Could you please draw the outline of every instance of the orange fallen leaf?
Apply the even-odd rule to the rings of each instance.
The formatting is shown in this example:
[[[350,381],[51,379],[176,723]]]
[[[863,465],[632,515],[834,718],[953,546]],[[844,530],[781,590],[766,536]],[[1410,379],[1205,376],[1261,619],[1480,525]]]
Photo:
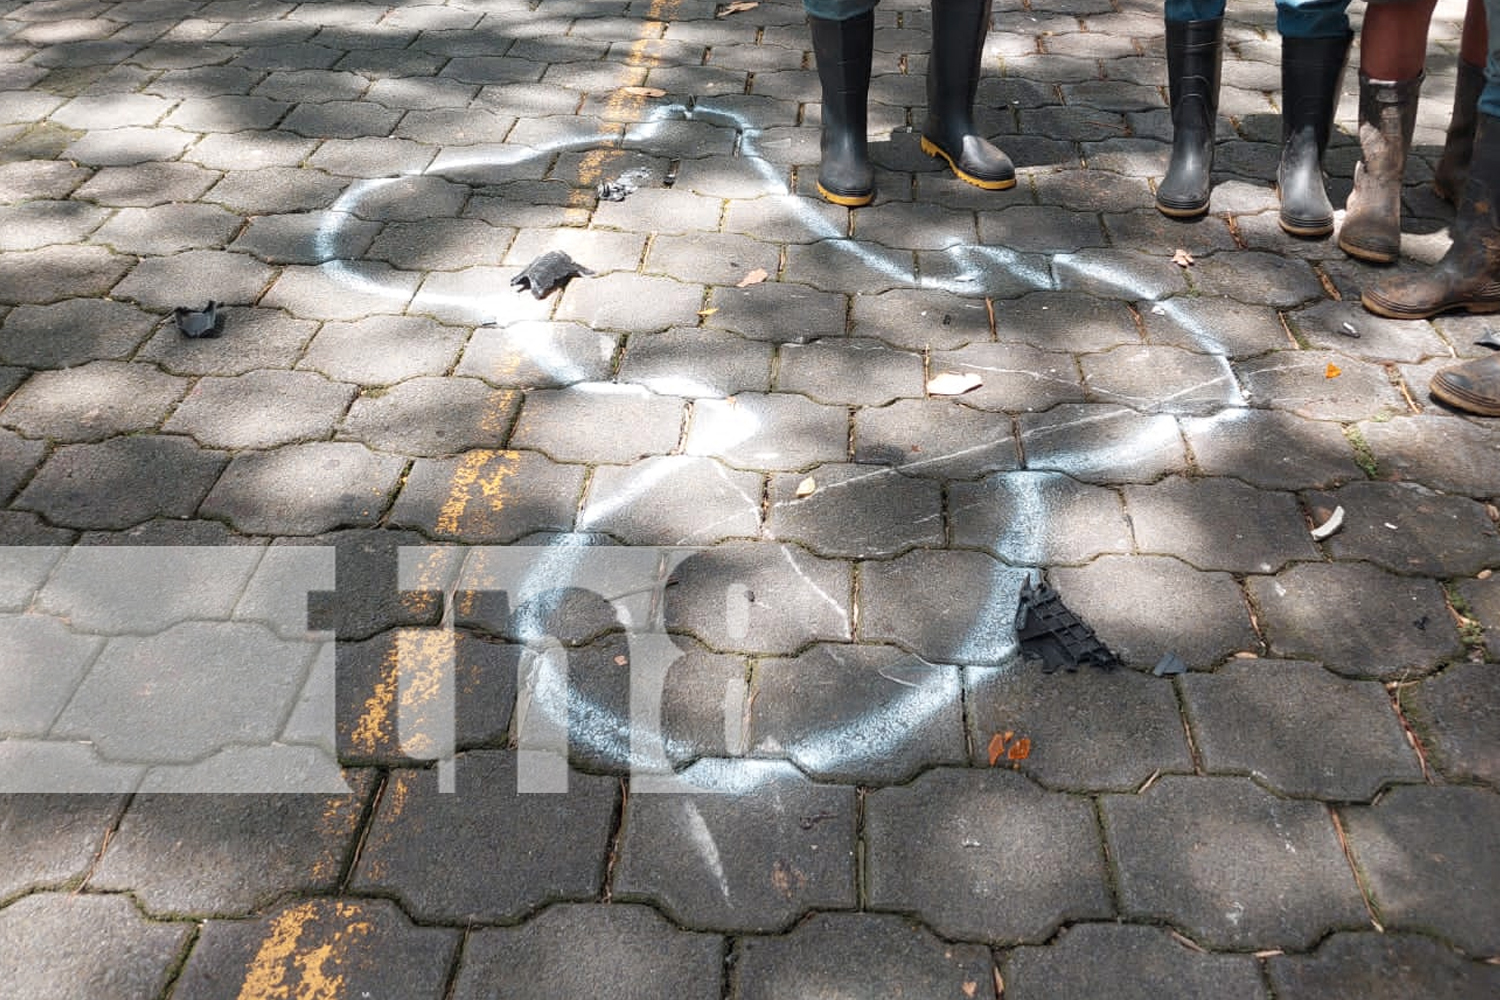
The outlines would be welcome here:
[[[1330,379],[1336,378],[1340,376],[1342,371],[1339,367],[1330,361],[1325,368],[1325,378]]]
[[[759,0],[738,0],[727,5],[716,13],[715,17],[721,19],[735,13],[751,10],[759,6]]]
[[[973,981],[965,981],[961,987],[965,996],[970,997],[975,997],[977,990],[977,982]]]
[[[766,281],[769,276],[767,271],[762,268],[756,268],[748,273],[737,283],[736,287],[743,288],[758,284]]]
[[[622,93],[634,96],[640,96],[656,98],[665,96],[667,92],[663,89],[643,86],[627,86],[620,89]]]
[[[1017,761],[1026,759],[1029,755],[1031,746],[1031,742],[1028,738],[1022,737],[1009,747],[1007,754],[1008,759]]]
[[[992,768],[1004,753],[1005,749],[1005,743],[1008,738],[1008,735],[1004,737],[997,733],[992,738],[988,745],[987,751],[989,763]]]

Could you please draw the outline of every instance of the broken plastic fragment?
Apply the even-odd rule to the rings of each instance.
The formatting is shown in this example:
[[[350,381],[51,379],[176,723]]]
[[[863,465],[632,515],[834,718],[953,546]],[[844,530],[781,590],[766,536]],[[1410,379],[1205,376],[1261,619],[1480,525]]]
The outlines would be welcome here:
[[[623,201],[636,190],[635,185],[622,179],[600,181],[596,187],[596,195],[602,201],[608,201],[619,202]]]
[[[1022,652],[1042,659],[1044,673],[1053,673],[1060,665],[1070,672],[1087,663],[1106,671],[1120,665],[1119,658],[1099,641],[1091,628],[1064,606],[1059,596],[1044,582],[1034,588],[1028,578],[1020,591],[1015,623],[1017,636]]]
[[[1345,321],[1341,326],[1339,332],[1351,338],[1358,339],[1362,336],[1357,328],[1352,323]]]
[[[543,299],[553,288],[563,286],[574,276],[593,276],[595,272],[577,263],[566,252],[553,250],[539,256],[526,266],[521,273],[512,278],[510,284],[520,290],[529,289],[536,299]]]
[[[1153,675],[1159,677],[1173,676],[1187,672],[1187,664],[1174,652],[1168,651],[1158,662],[1153,669]]]
[[[1336,507],[1324,522],[1311,530],[1311,537],[1315,540],[1324,540],[1339,530],[1343,523],[1345,515],[1344,509],[1341,505]]]
[[[816,481],[811,475],[802,480],[796,488],[795,495],[797,499],[802,499],[813,495],[818,489]]]
[[[931,378],[926,385],[928,395],[939,396],[954,396],[963,394],[981,386],[983,382],[982,378],[975,373],[951,372],[943,372]]]
[[[173,312],[173,317],[180,332],[185,336],[191,338],[211,338],[219,336],[223,331],[226,317],[218,311],[224,305],[210,300],[201,310],[195,310],[184,307],[177,307]]]

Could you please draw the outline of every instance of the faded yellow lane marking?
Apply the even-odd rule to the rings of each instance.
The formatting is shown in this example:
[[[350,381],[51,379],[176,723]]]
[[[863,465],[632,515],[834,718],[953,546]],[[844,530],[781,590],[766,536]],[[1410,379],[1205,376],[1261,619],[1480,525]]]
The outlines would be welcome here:
[[[361,908],[355,904],[312,901],[288,909],[272,920],[269,931],[247,969],[237,1000],[341,1000],[345,994],[345,976],[330,970],[344,964],[350,944],[371,932],[372,925],[362,918]],[[311,939],[304,945],[302,939],[309,930]]]

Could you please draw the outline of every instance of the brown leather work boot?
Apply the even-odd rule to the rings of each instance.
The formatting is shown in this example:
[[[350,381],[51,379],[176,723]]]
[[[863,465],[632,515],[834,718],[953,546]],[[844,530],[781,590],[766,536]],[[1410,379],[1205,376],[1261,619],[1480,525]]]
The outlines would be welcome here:
[[[1472,313],[1500,312],[1500,204],[1496,203],[1500,173],[1500,119],[1481,114],[1476,131],[1473,159],[1460,206],[1452,228],[1453,243],[1439,263],[1422,272],[1396,275],[1373,284],[1363,292],[1362,303],[1371,313],[1397,319],[1423,319],[1451,309],[1463,309]]]
[[[1439,371],[1432,379],[1430,389],[1434,397],[1457,408],[1485,416],[1500,416],[1500,352]]]

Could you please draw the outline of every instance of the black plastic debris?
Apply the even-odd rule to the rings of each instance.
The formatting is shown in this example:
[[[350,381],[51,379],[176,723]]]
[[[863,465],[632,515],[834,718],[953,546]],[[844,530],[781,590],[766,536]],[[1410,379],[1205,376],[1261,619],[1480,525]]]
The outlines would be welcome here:
[[[173,312],[173,317],[180,332],[185,336],[191,338],[211,338],[219,336],[223,332],[226,316],[219,311],[224,304],[210,301],[201,309],[196,310],[185,307],[176,307]]]
[[[1159,677],[1173,676],[1187,672],[1187,664],[1174,652],[1169,651],[1160,659],[1153,669],[1153,675]]]
[[[564,286],[574,276],[593,276],[595,272],[577,263],[567,253],[554,250],[543,254],[529,263],[523,271],[512,279],[510,284],[520,290],[530,290],[535,298],[542,299],[555,288]]]
[[[1099,641],[1092,629],[1064,605],[1055,591],[1044,581],[1034,588],[1029,578],[1023,585],[1019,597],[1015,625],[1023,655],[1042,659],[1044,673],[1054,673],[1058,667],[1065,667],[1070,673],[1083,665],[1091,665],[1104,670],[1110,670],[1120,665],[1119,658]]]
[[[1494,329],[1487,327],[1484,334],[1475,341],[1477,345],[1491,348],[1500,349],[1500,333]]]
[[[628,196],[636,191],[636,186],[623,178],[603,181],[597,183],[596,190],[597,197],[602,201],[620,202],[625,200]]]

